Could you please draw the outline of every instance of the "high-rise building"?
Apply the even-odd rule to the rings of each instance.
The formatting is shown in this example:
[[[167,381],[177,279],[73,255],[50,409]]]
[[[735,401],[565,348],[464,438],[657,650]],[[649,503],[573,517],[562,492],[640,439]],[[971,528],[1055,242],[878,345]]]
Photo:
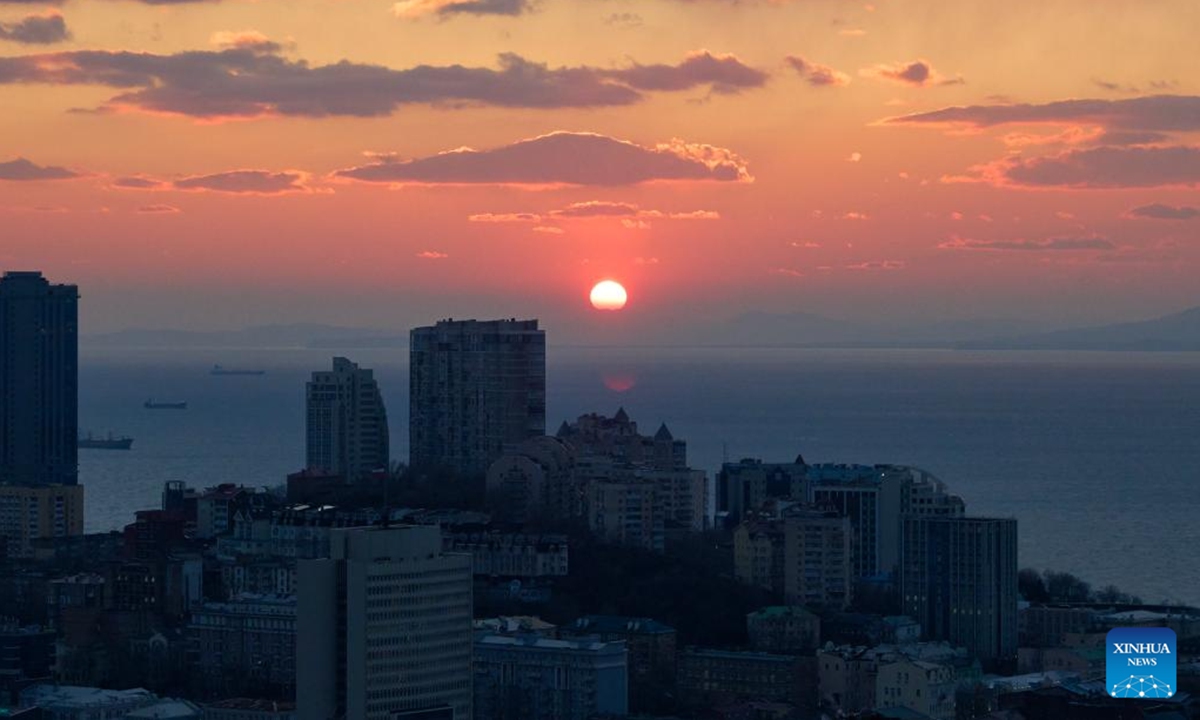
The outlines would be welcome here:
[[[333,530],[328,559],[301,560],[298,565],[297,647],[297,719],[322,720],[337,718],[364,720],[469,720],[472,706],[472,567],[470,554],[443,553],[441,531],[435,526],[379,526]]]
[[[1018,588],[1017,577],[1017,523],[1015,519],[923,516],[911,516],[903,519],[899,583],[903,613],[917,620],[928,638],[947,641],[962,646],[987,664],[1004,663],[1016,657],[1018,636],[1017,619]]]
[[[726,514],[729,522],[738,523],[746,514],[760,510],[769,499],[790,499],[802,502],[806,496],[808,466],[800,455],[796,459],[793,463],[765,463],[761,460],[748,458],[735,463],[724,463],[717,477],[717,512]]]
[[[0,485],[0,538],[7,538],[7,554],[12,557],[31,557],[34,553],[34,540],[83,535],[84,489],[82,485],[58,485],[29,487],[17,485]]]
[[[850,603],[852,595],[852,527],[849,519],[834,512],[795,509],[785,515],[783,522],[784,550],[784,595],[788,602],[797,605],[814,605],[842,609]]]
[[[510,320],[486,321],[439,321],[435,326],[414,328],[410,340],[410,462],[414,467],[451,470],[463,476],[483,476],[489,466],[509,448],[530,438],[545,434],[546,397],[545,386],[545,332],[539,329],[537,320]]]
[[[78,363],[78,288],[73,285],[52,285],[38,272],[7,272],[0,281],[0,483],[28,485],[75,485],[78,477],[77,449]]]
[[[316,371],[307,385],[307,443],[306,466],[311,469],[333,472],[352,482],[378,470],[386,470],[389,464],[389,431],[385,407],[372,370],[363,368],[343,357],[334,357],[331,371]]]

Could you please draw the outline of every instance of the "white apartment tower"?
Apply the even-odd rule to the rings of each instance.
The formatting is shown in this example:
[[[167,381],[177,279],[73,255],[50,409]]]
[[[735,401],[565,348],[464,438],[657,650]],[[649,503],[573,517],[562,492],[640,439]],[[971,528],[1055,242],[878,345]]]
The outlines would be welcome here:
[[[472,713],[472,562],[470,554],[443,553],[441,531],[435,526],[379,526],[333,530],[329,558],[298,562],[297,661],[297,718],[301,720],[470,720]]]

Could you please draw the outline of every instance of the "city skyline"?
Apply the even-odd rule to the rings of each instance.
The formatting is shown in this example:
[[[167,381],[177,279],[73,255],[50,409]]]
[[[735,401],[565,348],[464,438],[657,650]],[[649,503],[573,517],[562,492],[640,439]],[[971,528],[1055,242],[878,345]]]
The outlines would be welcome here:
[[[23,111],[0,117],[0,209],[8,235],[0,266],[71,277],[86,290],[85,324],[97,333],[131,327],[227,328],[302,320],[399,328],[432,316],[537,316],[566,334],[609,342],[656,333],[666,338],[749,312],[809,312],[850,320],[1013,318],[1064,325],[1139,319],[1195,306],[1197,149],[1200,97],[1177,58],[1188,56],[1200,8],[1185,2],[1100,8],[1078,0],[999,8],[989,3],[711,2],[390,2],[302,0],[280,14],[271,3],[189,3],[0,3],[0,98]],[[596,314],[587,306],[588,289],[609,277],[627,286],[630,306],[622,313]]]

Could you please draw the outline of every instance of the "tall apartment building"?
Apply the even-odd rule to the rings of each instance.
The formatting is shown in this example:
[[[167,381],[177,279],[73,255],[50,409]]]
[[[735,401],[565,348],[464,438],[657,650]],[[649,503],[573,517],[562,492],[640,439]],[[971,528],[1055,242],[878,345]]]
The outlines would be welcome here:
[[[576,452],[572,447],[558,438],[540,436],[525,440],[506,452],[489,466],[486,475],[486,489],[495,505],[498,519],[513,523],[526,523],[536,519],[549,520],[563,520],[577,515],[581,504],[575,492],[573,473]]]
[[[730,522],[739,522],[746,514],[757,511],[770,499],[790,499],[802,502],[806,497],[808,466],[799,455],[793,463],[765,463],[761,460],[747,458],[735,463],[725,463],[717,476],[717,513],[726,513]]]
[[[0,484],[46,485],[76,485],[78,476],[77,448],[78,374],[78,288],[73,285],[52,285],[37,272],[7,272],[0,281]]]
[[[300,560],[298,569],[297,644],[297,718],[301,720],[417,720],[469,720],[472,706],[472,572],[470,555],[443,553],[441,531],[435,526],[381,526],[335,530],[331,535],[328,559]]]
[[[635,477],[614,477],[589,481],[587,485],[587,520],[589,528],[596,536],[609,543],[637,547],[660,552],[665,549],[665,511],[656,484],[652,481]]]
[[[84,489],[82,485],[56,485],[31,487],[16,485],[0,485],[0,537],[7,540],[7,554],[12,557],[31,557],[34,552],[34,541],[40,539],[83,535]]]
[[[363,368],[343,357],[334,357],[331,371],[315,371],[307,384],[306,437],[306,467],[334,473],[351,482],[389,465],[389,432],[386,411],[372,370]]]
[[[562,640],[546,638],[535,634],[512,636],[484,634],[475,641],[475,717],[479,720],[586,720],[598,716],[625,716],[628,711],[628,652],[623,642],[600,642],[594,639]]]
[[[977,518],[950,518],[931,516],[906,517],[903,522],[899,584],[903,612],[920,622],[926,637],[963,646],[986,664],[1004,663],[1016,658],[1018,636],[1017,523],[1014,519]]]
[[[796,605],[815,605],[833,608],[844,608],[850,603],[852,595],[852,527],[849,519],[834,512],[792,509],[783,519],[784,567],[784,594],[787,602]]]
[[[546,397],[545,386],[545,332],[538,328],[538,320],[440,321],[434,326],[414,328],[410,335],[410,464],[415,467],[448,469],[464,476],[482,476],[491,464],[510,447],[530,438],[545,434]]]

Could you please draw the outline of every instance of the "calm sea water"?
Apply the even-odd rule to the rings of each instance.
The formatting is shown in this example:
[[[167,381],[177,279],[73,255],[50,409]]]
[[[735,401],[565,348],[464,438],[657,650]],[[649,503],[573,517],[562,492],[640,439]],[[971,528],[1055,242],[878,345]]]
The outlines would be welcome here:
[[[612,413],[621,405],[650,433],[664,420],[676,436],[688,440],[691,464],[713,473],[724,457],[789,460],[801,452],[808,462],[889,462],[918,465],[935,473],[966,499],[968,513],[1016,517],[1019,521],[1021,565],[1071,571],[1098,585],[1115,584],[1150,601],[1175,600],[1200,604],[1200,574],[1193,553],[1200,542],[1200,354],[1044,353],[1007,352],[552,348],[548,360],[548,429],[587,411]],[[87,488],[87,530],[115,530],[131,520],[134,509],[158,506],[162,482],[179,479],[200,487],[225,482],[274,486],[303,464],[303,392],[309,371],[330,365],[329,351],[130,350],[86,349],[82,353],[80,427],[134,436],[132,452],[81,451],[81,480]],[[407,457],[407,353],[403,350],[369,350],[344,353],[377,373],[390,415],[394,458]],[[215,363],[269,370],[263,377],[213,377],[207,369]],[[189,401],[187,411],[147,411],[141,403],[148,398]]]

